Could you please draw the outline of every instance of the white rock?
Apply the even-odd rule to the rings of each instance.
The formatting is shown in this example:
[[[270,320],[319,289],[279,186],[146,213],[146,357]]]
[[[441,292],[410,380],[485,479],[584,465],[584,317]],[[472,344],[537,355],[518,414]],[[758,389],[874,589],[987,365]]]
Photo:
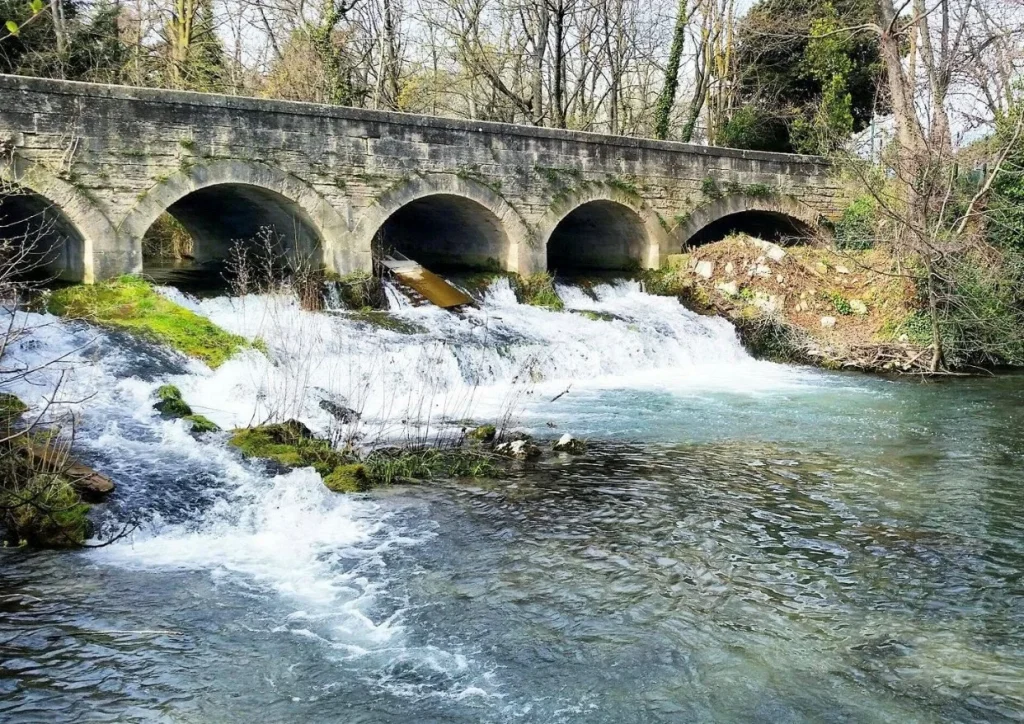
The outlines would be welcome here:
[[[775,244],[771,244],[767,250],[767,255],[772,261],[779,262],[785,258],[786,254],[785,250]]]
[[[571,454],[582,454],[586,449],[586,442],[573,437],[570,434],[566,433],[554,444],[553,449],[558,452],[565,452]]]
[[[821,327],[826,328],[833,328],[836,326],[837,320],[834,316],[823,316],[820,321]]]
[[[716,288],[721,292],[728,297],[734,297],[738,295],[738,285],[734,280],[729,282],[721,282],[716,285]]]
[[[759,265],[753,270],[753,274],[757,276],[766,278],[771,276],[771,271],[769,267],[764,264]]]
[[[713,276],[714,270],[714,263],[710,261],[699,261],[696,265],[694,270],[697,275],[708,280]]]
[[[849,302],[850,307],[853,312],[858,315],[865,315],[869,312],[867,306],[862,300],[852,299]]]
[[[516,440],[499,444],[495,448],[496,453],[519,459],[527,459],[536,457],[540,455],[540,451],[538,447],[528,440]]]
[[[784,276],[781,274],[777,274],[776,277],[777,282],[781,284],[784,283]]]
[[[734,266],[732,262],[728,262],[725,267],[725,273],[731,276],[734,272]]]
[[[838,274],[847,275],[851,273],[849,269],[843,265],[836,265],[835,269]]]

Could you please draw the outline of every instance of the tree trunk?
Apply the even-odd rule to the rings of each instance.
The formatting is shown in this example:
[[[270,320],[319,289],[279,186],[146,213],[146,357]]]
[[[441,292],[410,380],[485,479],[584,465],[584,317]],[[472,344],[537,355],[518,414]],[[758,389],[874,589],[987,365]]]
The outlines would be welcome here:
[[[678,87],[678,74],[689,17],[686,12],[687,0],[679,0],[677,15],[669,56],[665,70],[663,87],[656,106],[655,115],[655,137],[659,139],[666,139],[668,135],[670,117]]]

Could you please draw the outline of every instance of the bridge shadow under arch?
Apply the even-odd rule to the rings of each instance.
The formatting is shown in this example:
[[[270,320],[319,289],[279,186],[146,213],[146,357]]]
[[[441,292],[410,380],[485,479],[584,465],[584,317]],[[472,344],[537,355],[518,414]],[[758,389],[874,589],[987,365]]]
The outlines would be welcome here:
[[[199,269],[210,285],[219,280],[236,246],[259,255],[272,248],[277,260],[293,270],[330,268],[334,266],[331,252],[336,249],[345,230],[343,219],[320,194],[303,182],[278,170],[256,162],[223,161],[182,171],[159,183],[143,197],[121,225],[122,233],[130,238],[138,258],[136,267],[149,274],[167,273],[168,267],[183,266]],[[164,213],[173,217],[191,238],[192,248],[184,264],[146,254],[144,240]]]
[[[791,199],[778,197],[750,197],[733,195],[716,200],[695,210],[686,221],[673,232],[676,242],[684,249],[721,240],[731,234],[742,233],[783,244],[803,242],[829,234],[829,230],[820,224],[818,215],[813,209]]]
[[[502,270],[506,268],[510,247],[510,241],[501,220],[496,213],[480,202],[461,195],[446,193],[435,193],[410,201],[390,214],[377,230],[373,240],[374,254],[380,256],[397,252],[434,270],[447,271],[470,270]]]
[[[549,212],[541,223],[541,237],[545,239],[546,267],[550,272],[569,275],[591,271],[606,271],[629,270],[658,265],[663,248],[667,248],[667,238],[656,217],[634,196],[614,188],[599,186],[588,189],[561,202]]]
[[[0,266],[4,275],[13,274],[21,278],[50,279],[79,282],[86,279],[86,243],[82,234],[71,220],[49,199],[24,187],[14,185],[3,189],[0,195],[0,244],[3,256]]]
[[[521,217],[495,190],[481,182],[453,174],[439,173],[415,177],[384,193],[364,213],[354,228],[351,237],[351,246],[356,253],[370,252],[376,257],[397,251],[435,271],[483,270],[520,272],[526,269],[530,260],[522,257],[528,247],[530,232]]]

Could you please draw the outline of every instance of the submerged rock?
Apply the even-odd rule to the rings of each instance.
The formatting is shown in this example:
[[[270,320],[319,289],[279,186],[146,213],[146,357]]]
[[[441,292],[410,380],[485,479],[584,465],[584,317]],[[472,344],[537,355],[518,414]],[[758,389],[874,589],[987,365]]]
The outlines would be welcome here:
[[[556,452],[563,452],[575,455],[583,454],[586,450],[587,445],[584,441],[576,438],[567,433],[554,443],[553,448]]]
[[[531,441],[524,439],[501,443],[494,448],[496,453],[509,457],[523,460],[532,459],[541,456],[541,449]]]

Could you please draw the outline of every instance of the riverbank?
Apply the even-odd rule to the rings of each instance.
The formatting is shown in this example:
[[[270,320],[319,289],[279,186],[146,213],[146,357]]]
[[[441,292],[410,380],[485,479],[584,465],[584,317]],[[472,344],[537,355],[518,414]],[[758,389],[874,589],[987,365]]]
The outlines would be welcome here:
[[[753,355],[772,361],[811,364],[828,369],[846,369],[880,373],[928,373],[930,361],[927,322],[920,312],[913,285],[896,261],[882,249],[842,252],[824,246],[794,245],[784,247],[743,234],[698,247],[688,253],[670,256],[666,267],[642,275],[648,292],[676,297],[699,313],[720,315],[730,320]]]

